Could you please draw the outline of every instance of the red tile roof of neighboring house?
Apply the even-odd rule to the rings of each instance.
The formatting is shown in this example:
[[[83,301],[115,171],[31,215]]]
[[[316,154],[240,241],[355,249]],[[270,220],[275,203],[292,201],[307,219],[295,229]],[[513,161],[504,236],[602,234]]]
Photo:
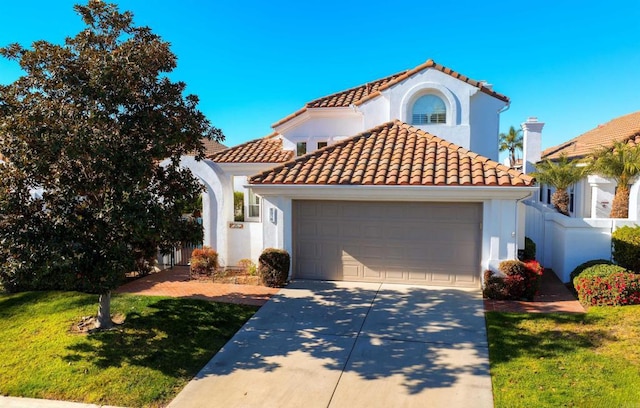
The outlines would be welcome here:
[[[546,149],[542,154],[542,159],[555,159],[564,154],[568,157],[584,157],[604,147],[612,147],[614,142],[619,141],[635,144],[640,144],[640,111],[616,118],[585,133],[562,144]]]
[[[205,156],[209,156],[220,151],[227,149],[228,147],[216,141],[207,138],[203,138],[202,140],[205,148]]]
[[[297,159],[251,177],[249,182],[255,184],[362,185],[409,185],[432,186],[532,186],[535,180],[531,177],[430,134],[400,121],[396,120],[384,124],[340,142],[315,151]]]
[[[343,91],[317,99],[306,104],[303,108],[279,121],[272,125],[274,127],[278,126],[299,115],[311,108],[348,107],[352,104],[358,105],[370,99],[377,97],[384,90],[428,68],[433,68],[478,88],[485,93],[503,101],[508,102],[509,98],[492,90],[483,82],[471,79],[439,64],[430,59],[424,63],[412,69],[406,70],[399,73]]]
[[[294,155],[293,151],[283,150],[282,140],[274,133],[268,136],[250,141],[207,156],[212,161],[220,163],[280,163],[288,161],[292,159]]]

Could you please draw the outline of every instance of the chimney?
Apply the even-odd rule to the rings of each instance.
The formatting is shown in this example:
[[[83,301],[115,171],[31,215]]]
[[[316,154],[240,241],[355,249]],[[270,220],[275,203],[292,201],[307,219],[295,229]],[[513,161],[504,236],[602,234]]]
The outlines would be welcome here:
[[[525,122],[520,125],[523,131],[523,173],[528,174],[535,171],[535,164],[541,160],[542,147],[541,140],[541,132],[545,124],[545,123],[538,121],[537,117],[529,117]]]

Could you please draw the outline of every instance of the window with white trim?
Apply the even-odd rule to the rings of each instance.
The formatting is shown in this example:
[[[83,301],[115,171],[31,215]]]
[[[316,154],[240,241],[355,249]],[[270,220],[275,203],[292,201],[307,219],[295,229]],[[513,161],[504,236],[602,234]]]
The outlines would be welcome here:
[[[412,125],[438,124],[442,124],[446,123],[446,106],[443,100],[437,96],[432,94],[428,94],[422,96],[415,101],[412,108]]]
[[[252,189],[248,189],[248,204],[247,219],[255,221],[255,220],[259,220],[260,215],[261,201],[259,196],[254,193]]]

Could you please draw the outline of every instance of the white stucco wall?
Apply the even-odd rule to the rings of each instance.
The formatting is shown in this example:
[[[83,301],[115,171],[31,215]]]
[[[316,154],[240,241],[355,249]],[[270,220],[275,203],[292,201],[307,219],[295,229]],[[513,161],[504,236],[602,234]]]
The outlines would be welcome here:
[[[567,217],[538,203],[528,202],[526,206],[526,220],[525,235],[531,238],[536,244],[537,258],[544,267],[551,268],[563,282],[568,282],[572,271],[580,264],[590,260],[599,259],[611,259],[611,233],[623,225],[636,225],[636,221],[615,219],[577,218]]]
[[[227,227],[228,233],[228,254],[226,266],[237,265],[240,260],[245,259],[250,259],[257,265],[259,257],[262,251],[263,235],[263,227],[262,223],[254,222],[230,222]]]
[[[297,142],[307,142],[307,152],[315,150],[317,142],[327,141],[330,144],[342,138],[353,136],[365,130],[363,123],[363,119],[362,114],[351,108],[343,108],[339,109],[314,109],[304,113],[285,125],[275,128],[283,137],[283,149],[295,151]]]
[[[471,96],[469,129],[470,133],[470,144],[468,148],[472,151],[496,161],[499,161],[499,138],[500,116],[499,111],[505,107],[506,103],[482,92],[477,92]]]
[[[226,219],[225,214],[232,214],[233,210],[233,201],[231,180],[227,174],[216,164],[209,160],[204,160],[198,161],[192,156],[181,156],[180,166],[189,169],[199,180],[203,185],[205,189],[202,196],[203,200],[203,227],[204,233],[203,244],[213,248],[219,253],[219,260],[222,265],[226,264],[228,255],[227,248]]]

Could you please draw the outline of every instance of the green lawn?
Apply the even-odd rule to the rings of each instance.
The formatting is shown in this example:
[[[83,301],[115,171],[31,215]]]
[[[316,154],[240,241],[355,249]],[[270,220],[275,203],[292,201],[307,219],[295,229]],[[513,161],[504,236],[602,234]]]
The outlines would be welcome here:
[[[492,312],[487,314],[487,320],[493,388],[495,407],[640,407],[640,306],[620,307],[592,307],[586,315],[551,314],[517,314]]]
[[[127,320],[114,330],[86,335],[70,333],[70,327],[82,317],[94,314],[97,310],[97,296],[68,292],[29,292],[17,294],[0,294],[0,394],[5,395],[66,400],[134,407],[143,406],[162,406],[169,402],[243,324],[257,309],[252,307],[193,300],[125,295],[115,295],[112,300],[112,313],[124,314]]]

